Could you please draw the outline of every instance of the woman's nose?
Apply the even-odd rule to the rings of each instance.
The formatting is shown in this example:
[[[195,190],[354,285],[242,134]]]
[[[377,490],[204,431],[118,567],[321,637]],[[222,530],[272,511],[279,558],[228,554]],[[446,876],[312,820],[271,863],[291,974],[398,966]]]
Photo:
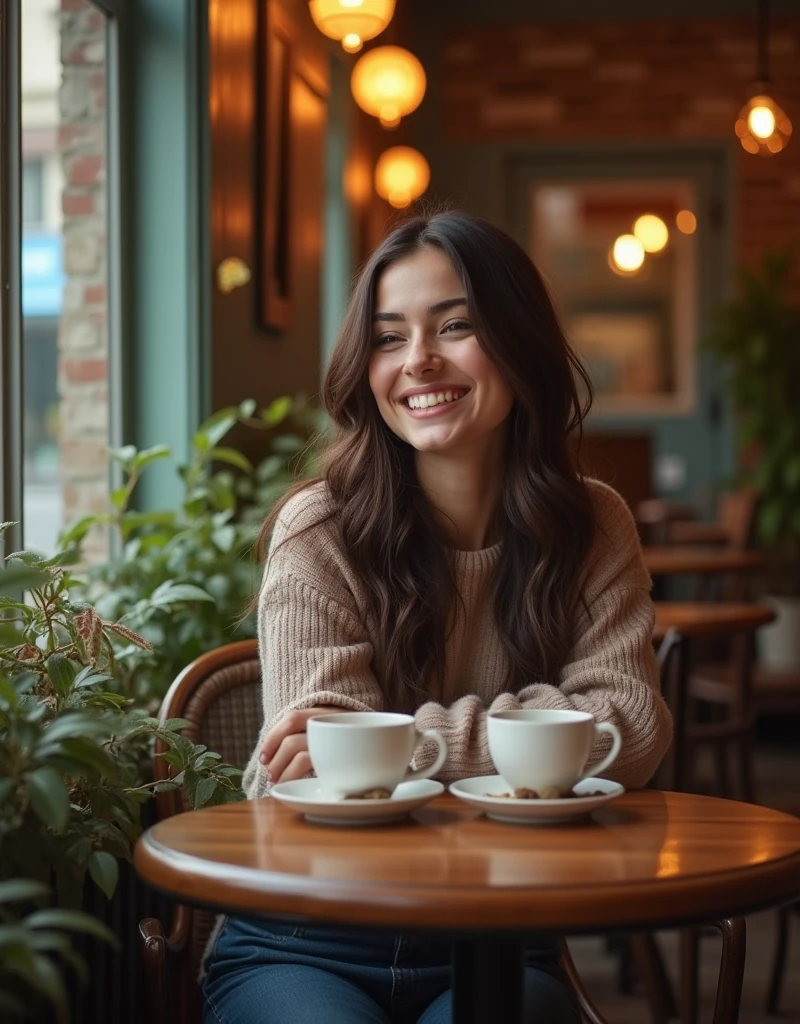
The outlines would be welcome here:
[[[436,350],[425,338],[421,337],[413,341],[407,350],[404,371],[408,376],[421,376],[426,372],[439,370],[442,364],[442,358]]]

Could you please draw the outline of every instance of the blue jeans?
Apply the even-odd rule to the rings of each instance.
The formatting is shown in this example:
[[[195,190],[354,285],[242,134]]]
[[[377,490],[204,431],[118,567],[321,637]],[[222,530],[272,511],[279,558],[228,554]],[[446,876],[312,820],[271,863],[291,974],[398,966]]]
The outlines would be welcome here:
[[[203,1024],[451,1024],[450,943],[442,940],[364,931],[346,931],[328,927],[304,927],[233,917],[226,917],[207,956],[203,992]],[[553,944],[529,948],[525,958],[525,1024],[581,1024],[575,996],[559,965],[557,949]]]

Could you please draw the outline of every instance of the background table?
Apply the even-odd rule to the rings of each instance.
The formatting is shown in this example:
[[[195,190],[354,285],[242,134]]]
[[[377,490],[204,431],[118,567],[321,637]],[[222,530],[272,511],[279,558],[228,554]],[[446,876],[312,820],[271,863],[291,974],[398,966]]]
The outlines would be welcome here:
[[[760,568],[764,562],[763,556],[758,552],[746,550],[715,548],[705,548],[688,545],[655,546],[645,545],[642,549],[645,566],[652,575],[711,575],[751,571]]]
[[[520,1019],[524,940],[529,934],[570,935],[712,923],[784,903],[800,895],[800,820],[768,809],[709,797],[652,791],[630,792],[579,824],[529,828],[492,822],[449,795],[436,799],[404,823],[379,827],[340,829],[313,825],[270,798],[190,812],[159,822],[140,837],[135,850],[135,867],[149,884],[183,902],[248,915],[451,935],[454,940],[454,1018],[460,1023]],[[719,988],[715,1022],[737,1020],[744,961],[743,922],[728,929],[727,963],[738,983]]]
[[[695,740],[706,739],[717,746],[730,742],[738,745],[741,762],[742,796],[750,802],[754,802],[751,742],[755,724],[752,702],[752,634],[760,627],[774,620],[776,614],[772,608],[754,603],[736,602],[656,602],[653,641],[662,644],[672,632],[672,647],[666,654],[674,665],[662,665],[662,683],[673,717],[673,742],[658,779],[664,788],[683,790],[690,778],[689,764],[691,755],[686,741],[690,731],[689,711],[691,655],[691,642],[697,638],[736,636],[740,641],[737,660],[735,686],[736,700],[732,701],[728,721],[707,726],[694,726],[691,732]],[[669,768],[667,775],[663,776],[663,768]],[[724,788],[721,795],[731,795]]]

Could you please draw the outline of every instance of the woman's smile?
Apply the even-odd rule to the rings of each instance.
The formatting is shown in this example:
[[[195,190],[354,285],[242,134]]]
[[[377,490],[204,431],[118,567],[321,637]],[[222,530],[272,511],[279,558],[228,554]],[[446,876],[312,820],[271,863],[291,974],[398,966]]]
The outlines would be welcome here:
[[[471,389],[462,387],[461,388],[444,385],[440,388],[415,392],[401,397],[401,403],[409,414],[415,419],[425,419],[451,413],[461,406],[464,400],[469,394]]]

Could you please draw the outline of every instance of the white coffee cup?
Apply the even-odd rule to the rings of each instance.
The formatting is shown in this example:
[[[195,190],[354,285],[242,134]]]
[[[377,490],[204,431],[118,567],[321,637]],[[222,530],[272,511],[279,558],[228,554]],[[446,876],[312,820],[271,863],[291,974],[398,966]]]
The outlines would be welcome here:
[[[335,799],[353,796],[378,788],[392,791],[402,782],[428,778],[436,774],[443,765],[447,755],[446,741],[437,730],[418,731],[413,717],[407,714],[374,712],[332,712],[312,718],[307,723],[308,749],[313,769],[324,790]],[[425,769],[411,770],[409,764],[416,751],[426,742],[436,742],[438,754],[433,764]]]
[[[621,749],[621,736],[616,726],[608,722],[596,723],[590,712],[551,710],[511,710],[490,713],[487,718],[488,743],[491,756],[497,770],[511,790],[523,788],[537,791],[556,789],[565,794],[581,779],[599,775],[613,763]],[[612,735],[612,747],[607,756],[591,764],[587,764],[597,738],[604,733]]]

